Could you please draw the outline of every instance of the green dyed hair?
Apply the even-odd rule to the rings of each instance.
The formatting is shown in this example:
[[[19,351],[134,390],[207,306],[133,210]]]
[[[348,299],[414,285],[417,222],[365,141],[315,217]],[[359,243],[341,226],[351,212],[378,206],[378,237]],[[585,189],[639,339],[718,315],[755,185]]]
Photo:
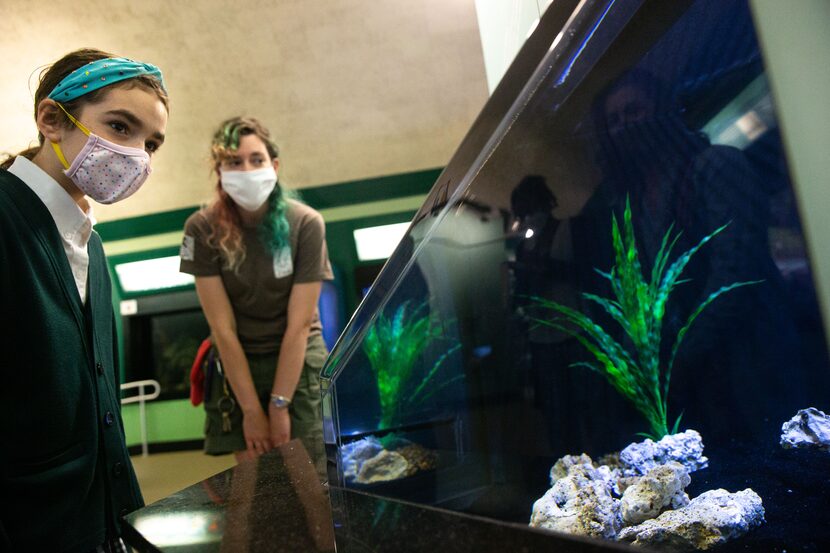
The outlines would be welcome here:
[[[290,247],[289,238],[290,228],[287,217],[288,203],[288,199],[298,200],[297,194],[289,190],[285,190],[277,183],[275,189],[269,197],[269,209],[267,214],[259,224],[258,231],[259,238],[268,249],[273,252],[277,252],[285,247]]]
[[[214,135],[212,145],[212,152],[214,167],[218,175],[221,164],[225,159],[234,155],[238,149],[241,137],[248,135],[254,135],[262,140],[271,159],[279,159],[279,148],[273,140],[267,128],[258,120],[252,117],[234,117],[223,122]],[[270,251],[275,252],[290,245],[289,240],[290,229],[287,217],[289,199],[299,200],[298,195],[292,191],[286,190],[278,183],[268,200],[269,206],[268,212],[261,222],[258,229],[259,236],[263,243]],[[241,257],[231,252],[225,252],[230,260],[240,260],[235,263],[231,261],[230,266],[238,266],[244,257],[244,253]],[[241,248],[241,242],[234,240],[236,246]],[[221,195],[221,184],[217,187]]]

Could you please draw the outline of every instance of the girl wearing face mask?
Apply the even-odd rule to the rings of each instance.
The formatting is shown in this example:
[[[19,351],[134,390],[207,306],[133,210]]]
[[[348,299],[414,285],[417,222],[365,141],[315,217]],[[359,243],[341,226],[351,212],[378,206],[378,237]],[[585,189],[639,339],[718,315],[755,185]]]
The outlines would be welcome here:
[[[4,384],[0,388],[0,435],[4,436],[0,466],[0,551],[120,551],[120,516],[144,505],[125,445],[120,410],[118,355],[109,277],[100,238],[92,229],[94,220],[89,199],[105,204],[118,201],[134,193],[149,175],[151,158],[163,141],[168,116],[167,95],[160,71],[155,66],[88,49],[69,53],[42,72],[34,103],[39,145],[9,158],[0,167],[0,351],[4,352],[0,370]]]
[[[267,130],[257,119],[237,117],[224,122],[215,134],[211,151],[217,176],[215,201],[187,219],[181,253],[181,271],[195,275],[196,289],[211,330],[214,363],[210,363],[205,402],[207,416],[205,449],[208,454],[236,453],[238,459],[263,453],[293,438],[300,438],[322,473],[325,467],[320,407],[319,372],[326,354],[317,307],[322,281],[333,279],[325,242],[325,226],[321,215],[302,203],[289,199],[278,181],[279,164],[278,151]]]

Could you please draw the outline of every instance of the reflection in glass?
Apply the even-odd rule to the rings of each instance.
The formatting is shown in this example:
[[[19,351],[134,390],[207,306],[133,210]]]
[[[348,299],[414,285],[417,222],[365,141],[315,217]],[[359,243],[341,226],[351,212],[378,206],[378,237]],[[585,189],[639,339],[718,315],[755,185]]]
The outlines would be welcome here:
[[[459,349],[459,345],[452,346],[433,363],[423,374],[416,376],[412,371],[426,348],[442,338],[441,328],[436,318],[429,313],[427,303],[412,307],[408,301],[398,306],[390,318],[380,314],[370,326],[364,339],[363,348],[371,366],[377,382],[380,404],[381,416],[378,429],[387,429],[401,423],[403,418],[437,391],[454,380],[441,380],[435,376],[448,356]]]
[[[749,4],[743,0],[670,1],[584,1],[565,30],[548,30],[551,48],[491,136],[468,138],[485,146],[470,167],[447,167],[447,175],[465,175],[461,183],[439,181],[340,342],[326,370],[329,437],[338,483],[378,494],[552,530],[668,550],[823,550],[830,547],[830,528],[825,523],[830,435],[823,443],[814,430],[830,422],[830,363],[801,221]],[[403,341],[376,342],[379,325],[393,325],[400,309],[400,321],[422,308],[424,341],[441,325],[435,340],[418,353],[409,386],[428,400],[415,409],[409,392],[390,394],[386,404],[381,400],[379,362]],[[420,446],[433,461],[418,471],[408,471],[409,460],[385,454],[404,444]],[[395,477],[370,481],[360,477],[355,459],[378,457]]]

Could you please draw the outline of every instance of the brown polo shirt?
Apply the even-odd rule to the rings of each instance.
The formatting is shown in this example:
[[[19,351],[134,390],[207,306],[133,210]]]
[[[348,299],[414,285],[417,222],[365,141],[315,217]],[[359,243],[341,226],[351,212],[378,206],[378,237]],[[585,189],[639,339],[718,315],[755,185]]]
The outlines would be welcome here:
[[[286,252],[282,255],[268,251],[258,236],[256,227],[243,227],[243,241],[246,251],[245,259],[235,272],[226,267],[220,250],[207,244],[211,229],[211,217],[208,210],[203,209],[190,216],[186,222],[181,253],[180,271],[199,277],[220,275],[235,315],[238,336],[244,351],[251,354],[272,353],[278,350],[286,328],[289,297],[293,284],[332,280],[333,276],[326,246],[324,221],[317,211],[301,203],[290,200],[287,215],[290,228],[290,254]],[[316,307],[310,334],[319,334],[322,329]]]

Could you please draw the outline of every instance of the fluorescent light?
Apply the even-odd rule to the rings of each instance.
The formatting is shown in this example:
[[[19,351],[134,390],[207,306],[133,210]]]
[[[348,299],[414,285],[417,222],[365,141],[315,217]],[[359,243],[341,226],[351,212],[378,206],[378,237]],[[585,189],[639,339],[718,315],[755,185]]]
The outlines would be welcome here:
[[[115,268],[123,292],[136,292],[169,288],[191,284],[195,281],[192,275],[179,272],[180,257],[177,255],[167,257],[117,264]]]
[[[390,256],[404,236],[409,226],[409,222],[401,223],[356,229],[353,233],[358,255],[358,259],[362,261],[386,259]]]

